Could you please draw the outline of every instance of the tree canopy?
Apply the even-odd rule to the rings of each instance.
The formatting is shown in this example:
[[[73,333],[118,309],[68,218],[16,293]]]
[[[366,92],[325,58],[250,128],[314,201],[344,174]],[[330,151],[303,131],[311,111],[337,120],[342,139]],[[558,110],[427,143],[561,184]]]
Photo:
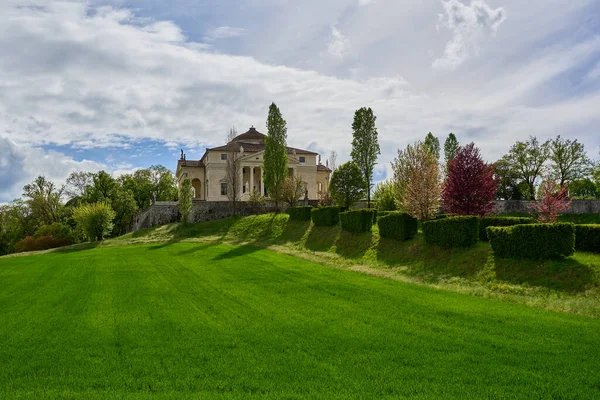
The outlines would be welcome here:
[[[363,107],[355,112],[354,119],[352,126],[353,132],[352,148],[351,155],[352,159],[363,175],[366,187],[368,208],[370,207],[371,193],[374,167],[380,154],[380,147],[378,141],[378,132],[375,124],[376,118],[371,108]]]
[[[359,168],[354,162],[350,161],[341,165],[333,172],[330,184],[330,193],[332,198],[335,203],[343,207],[349,208],[356,203],[364,198],[366,188],[366,184],[363,174]]]

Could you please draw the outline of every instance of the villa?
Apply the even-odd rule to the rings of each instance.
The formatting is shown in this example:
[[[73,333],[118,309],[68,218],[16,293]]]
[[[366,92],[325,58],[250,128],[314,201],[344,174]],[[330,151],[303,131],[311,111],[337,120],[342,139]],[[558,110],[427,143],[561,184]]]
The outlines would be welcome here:
[[[227,193],[229,189],[226,179],[226,168],[229,149],[227,145],[217,147],[208,148],[200,160],[186,160],[184,153],[177,164],[176,175],[179,186],[184,179],[191,179],[195,200],[216,201],[228,201]],[[232,141],[238,145],[242,154],[240,159],[242,180],[241,191],[241,201],[247,201],[254,190],[268,197],[268,192],[264,186],[263,175],[263,159],[265,147],[265,135],[251,127],[248,131],[235,137]],[[328,188],[331,171],[327,166],[321,164],[321,156],[314,152],[287,146],[288,160],[288,172],[290,177],[299,177],[303,183],[303,191],[308,193],[309,200],[318,200],[324,195]]]

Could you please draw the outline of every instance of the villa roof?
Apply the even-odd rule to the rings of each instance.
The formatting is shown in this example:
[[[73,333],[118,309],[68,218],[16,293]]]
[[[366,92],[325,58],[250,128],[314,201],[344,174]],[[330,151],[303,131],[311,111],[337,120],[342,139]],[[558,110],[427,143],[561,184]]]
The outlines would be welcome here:
[[[259,132],[252,126],[248,131],[235,137],[232,141],[237,143],[243,146],[244,152],[253,153],[263,152],[265,148],[265,144],[264,142],[266,135]],[[307,154],[316,155],[317,153],[307,150],[291,147],[287,147],[288,154]],[[228,150],[228,144],[212,148],[208,148],[209,151],[224,151]]]
[[[181,167],[202,167],[206,166],[204,164],[201,160],[180,160],[182,159],[178,160],[178,168]]]
[[[323,164],[318,164],[317,167],[317,171],[327,172],[331,172],[331,169],[326,166],[322,165]]]
[[[252,126],[248,131],[235,137],[232,141],[237,142],[242,142],[245,140],[263,140],[267,136],[259,132]]]

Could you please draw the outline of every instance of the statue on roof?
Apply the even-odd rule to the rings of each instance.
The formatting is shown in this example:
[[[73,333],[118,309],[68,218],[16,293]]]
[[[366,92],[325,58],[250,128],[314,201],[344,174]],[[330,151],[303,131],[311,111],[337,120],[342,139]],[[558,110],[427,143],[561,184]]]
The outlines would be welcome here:
[[[184,153],[183,149],[181,149],[181,153],[180,158],[182,161],[184,158]]]

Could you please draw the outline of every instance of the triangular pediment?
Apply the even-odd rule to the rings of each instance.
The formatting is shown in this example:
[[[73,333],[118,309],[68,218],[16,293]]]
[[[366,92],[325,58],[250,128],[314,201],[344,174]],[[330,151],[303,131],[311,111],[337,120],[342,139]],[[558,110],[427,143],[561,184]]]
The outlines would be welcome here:
[[[262,163],[264,159],[264,155],[265,151],[264,150],[256,153],[250,153],[243,155],[240,159],[241,161],[246,162],[251,162]],[[295,165],[300,164],[300,162],[298,158],[291,155],[288,155],[288,164],[291,165]]]

